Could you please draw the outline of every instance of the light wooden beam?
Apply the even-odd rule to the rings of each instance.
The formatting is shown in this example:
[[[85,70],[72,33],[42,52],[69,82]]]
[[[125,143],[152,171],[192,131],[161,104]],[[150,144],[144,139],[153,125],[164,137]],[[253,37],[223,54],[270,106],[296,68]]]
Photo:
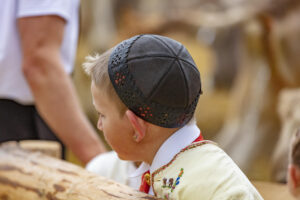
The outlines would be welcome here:
[[[17,144],[5,144],[0,146],[0,200],[85,200],[91,200],[102,199],[113,200],[117,199],[132,200],[153,200],[157,198],[137,191],[129,187],[91,173],[76,165],[48,156],[38,152],[32,152],[22,149]]]

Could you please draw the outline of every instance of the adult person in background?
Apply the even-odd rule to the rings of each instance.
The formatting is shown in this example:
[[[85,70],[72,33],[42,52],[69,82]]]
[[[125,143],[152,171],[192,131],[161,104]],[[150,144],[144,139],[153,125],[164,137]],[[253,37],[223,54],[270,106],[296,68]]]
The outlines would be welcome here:
[[[298,199],[300,199],[300,128],[293,137],[291,141],[290,150],[289,161],[287,178],[288,180],[288,186],[290,191],[292,195]]]
[[[0,120],[0,142],[12,140],[38,139],[53,140],[61,141],[85,164],[95,156],[105,151],[105,147],[89,122],[81,108],[73,85],[69,75],[73,69],[73,63],[77,46],[79,1],[80,0],[2,0],[0,6]]]

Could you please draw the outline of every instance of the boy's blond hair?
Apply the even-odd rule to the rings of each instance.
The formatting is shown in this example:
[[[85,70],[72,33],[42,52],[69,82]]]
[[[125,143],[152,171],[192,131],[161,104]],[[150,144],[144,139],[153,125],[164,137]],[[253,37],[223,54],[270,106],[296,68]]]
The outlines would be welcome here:
[[[97,88],[103,90],[110,100],[115,103],[117,107],[120,112],[120,115],[123,115],[127,109],[127,108],[120,99],[115,90],[111,82],[108,72],[108,64],[110,56],[112,49],[110,49],[100,55],[96,54],[93,56],[90,55],[86,57],[86,62],[82,64],[85,71],[91,78]]]

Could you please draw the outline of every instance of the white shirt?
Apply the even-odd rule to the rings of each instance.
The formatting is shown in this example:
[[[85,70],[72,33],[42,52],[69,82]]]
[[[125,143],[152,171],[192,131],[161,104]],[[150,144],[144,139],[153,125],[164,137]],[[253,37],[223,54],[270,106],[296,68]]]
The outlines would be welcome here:
[[[19,36],[17,26],[17,19],[24,17],[48,15],[56,15],[62,17],[66,22],[65,30],[61,50],[61,56],[64,68],[67,73],[71,73],[73,69],[73,63],[77,47],[79,0],[1,0],[0,7],[0,84],[0,99],[11,99],[17,102],[25,105],[29,105],[34,103],[32,95],[21,69],[22,55]]]
[[[133,173],[137,168],[136,167],[132,161],[128,161],[120,160],[117,155],[116,152],[113,151],[109,152],[100,154],[92,159],[86,166],[86,170],[116,181],[123,184],[127,185],[137,190],[138,190],[141,182],[141,176],[137,176],[135,177],[129,178],[129,174]]]
[[[177,153],[179,153],[181,150],[189,145],[196,139],[200,136],[200,130],[195,123],[189,123],[177,131],[168,138],[161,146],[157,152],[152,162],[151,167],[148,163],[143,162],[138,169],[129,176],[130,177],[139,177],[147,171],[149,170],[151,174],[152,173],[156,170],[165,165],[169,163]],[[153,190],[151,185],[149,192],[149,194],[154,195]]]

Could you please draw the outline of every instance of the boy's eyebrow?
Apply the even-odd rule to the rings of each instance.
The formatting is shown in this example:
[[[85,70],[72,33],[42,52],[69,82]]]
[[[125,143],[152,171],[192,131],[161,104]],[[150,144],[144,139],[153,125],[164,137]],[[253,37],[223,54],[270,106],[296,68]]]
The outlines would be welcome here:
[[[104,115],[102,113],[95,108],[96,111],[98,115]]]
[[[92,103],[97,113],[103,115],[102,112],[100,112],[97,108],[96,104],[95,104],[93,100]]]

